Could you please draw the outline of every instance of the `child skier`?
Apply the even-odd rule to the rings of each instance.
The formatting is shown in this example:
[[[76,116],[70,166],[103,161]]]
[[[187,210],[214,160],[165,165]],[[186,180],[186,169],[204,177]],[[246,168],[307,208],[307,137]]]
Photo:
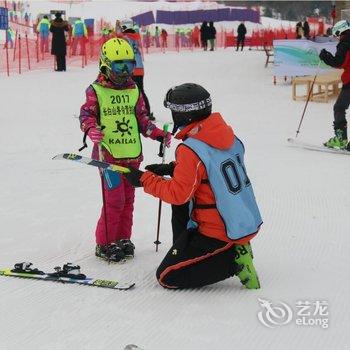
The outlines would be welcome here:
[[[182,129],[175,137],[183,141],[176,150],[176,161],[169,164],[154,164],[146,166],[146,172],[135,169],[123,175],[135,186],[143,186],[145,192],[173,205],[173,215],[172,219],[174,239],[174,243],[157,270],[157,279],[164,288],[194,288],[214,283],[235,275],[239,277],[242,284],[249,289],[259,289],[260,285],[252,260],[253,256],[249,241],[257,234],[262,223],[251,185],[244,166],[244,145],[235,135],[231,127],[227,125],[219,113],[211,113],[212,105],[210,94],[202,87],[196,84],[188,83],[169,89],[163,105],[171,110],[174,123],[173,134],[178,128]],[[169,175],[173,178],[168,180],[156,175]]]
[[[136,85],[131,78],[135,64],[133,50],[126,40],[118,38],[113,38],[102,44],[99,65],[99,74],[95,82],[86,89],[86,102],[81,106],[80,117],[81,129],[91,140],[94,144],[91,158],[98,159],[102,158],[107,162],[124,166],[132,166],[138,169],[143,157],[140,133],[144,136],[164,143],[170,147],[171,134],[165,132],[158,128],[149,120],[143,97]],[[121,183],[111,188],[103,181],[104,206],[96,228],[96,256],[116,262],[134,254],[134,244],[130,241],[133,219],[134,189],[125,179],[121,179]]]
[[[322,49],[319,55],[320,59],[327,64],[335,68],[345,69],[341,77],[343,84],[341,91],[333,108],[334,112],[334,121],[333,125],[335,134],[335,137],[333,137],[323,144],[328,148],[346,149],[350,150],[350,144],[348,144],[347,131],[346,111],[350,104],[350,22],[346,20],[341,20],[335,24],[332,30],[332,35],[339,37],[340,42],[337,46],[337,50],[334,57],[328,50]]]

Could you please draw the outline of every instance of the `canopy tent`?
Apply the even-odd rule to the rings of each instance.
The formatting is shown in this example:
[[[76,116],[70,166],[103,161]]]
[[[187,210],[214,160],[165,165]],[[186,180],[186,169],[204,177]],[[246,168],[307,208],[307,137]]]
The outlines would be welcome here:
[[[260,14],[258,11],[250,9],[224,8],[212,10],[172,11],[157,10],[156,15],[156,23],[170,24],[181,25],[179,24],[197,23],[205,21],[211,21],[215,22],[224,21],[249,21],[255,23],[260,23]]]

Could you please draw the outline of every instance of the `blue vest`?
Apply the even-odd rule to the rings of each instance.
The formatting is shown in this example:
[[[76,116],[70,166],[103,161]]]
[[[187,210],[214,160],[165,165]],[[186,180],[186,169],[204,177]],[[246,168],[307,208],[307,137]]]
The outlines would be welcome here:
[[[135,68],[144,68],[144,67],[140,50],[138,41],[132,39],[128,37],[127,36],[127,40],[132,47],[133,48],[135,59],[134,57],[135,63]]]
[[[249,235],[256,233],[262,223],[262,219],[257,205],[251,184],[246,172],[244,164],[244,147],[242,142],[236,137],[233,146],[227,150],[222,150],[216,149],[201,141],[191,138],[185,139],[184,144],[193,150],[198,156],[204,164],[207,172],[210,185],[214,193],[216,207],[225,225],[227,236],[231,239],[237,240]]]
[[[81,21],[77,21],[79,22],[74,23],[74,33],[75,37],[83,37],[84,35],[84,23]]]
[[[45,38],[47,38],[49,35],[49,23],[43,22],[41,22],[40,25],[40,29],[39,31],[41,36]]]

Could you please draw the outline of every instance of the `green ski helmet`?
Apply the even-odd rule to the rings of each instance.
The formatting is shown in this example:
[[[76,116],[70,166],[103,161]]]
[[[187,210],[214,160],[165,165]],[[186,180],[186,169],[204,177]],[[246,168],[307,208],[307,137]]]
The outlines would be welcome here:
[[[128,41],[124,39],[120,38],[111,38],[102,45],[100,55],[99,68],[100,72],[109,78],[112,82],[116,83],[120,83],[133,73],[135,67],[134,52]]]
[[[340,36],[345,31],[350,29],[350,22],[347,20],[341,20],[336,23],[332,29],[332,35],[336,36]]]

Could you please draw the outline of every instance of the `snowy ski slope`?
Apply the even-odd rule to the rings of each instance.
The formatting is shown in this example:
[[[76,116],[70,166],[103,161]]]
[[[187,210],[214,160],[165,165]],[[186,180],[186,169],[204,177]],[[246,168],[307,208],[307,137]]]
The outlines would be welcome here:
[[[272,68],[264,69],[265,53],[254,51],[235,52],[227,49],[213,52],[193,52],[146,55],[145,87],[158,120],[168,121],[171,115],[162,105],[168,87],[185,82],[196,82],[207,88],[212,94],[214,110],[222,113],[246,145],[246,165],[265,222],[260,234],[253,242],[256,268],[260,274],[262,289],[258,291],[244,290],[236,277],[198,290],[168,291],[159,286],[155,279],[155,270],[171,244],[170,212],[168,204],[163,206],[160,249],[156,254],[154,244],[156,229],[158,200],[145,194],[138,188],[134,216],[135,259],[122,265],[107,265],[94,257],[94,230],[101,206],[100,185],[97,170],[71,162],[53,162],[50,157],[63,152],[76,152],[81,145],[82,136],[76,116],[84,99],[84,90],[96,75],[97,67],[67,69],[66,73],[43,71],[26,73],[21,76],[0,77],[1,124],[0,267],[7,267],[19,261],[31,261],[39,268],[48,270],[67,261],[82,265],[82,272],[92,277],[134,280],[137,287],[127,292],[113,291],[0,277],[0,349],[8,350],[27,349],[123,349],[128,344],[136,344],[145,350],[260,349],[349,349],[349,259],[350,240],[349,157],[288,147],[287,138],[294,136],[305,102],[292,102],[290,85],[280,81],[276,87],[272,83]],[[310,143],[319,143],[331,136],[332,104],[309,103],[299,138]],[[329,327],[295,325],[297,301],[328,301]],[[288,324],[269,329],[259,321],[258,315],[262,310],[258,297],[277,305],[282,301],[294,311],[293,320]],[[161,161],[157,156],[158,143],[144,139],[145,164]],[[171,161],[176,145],[175,141],[166,157]],[[91,147],[82,154],[90,155]]]

